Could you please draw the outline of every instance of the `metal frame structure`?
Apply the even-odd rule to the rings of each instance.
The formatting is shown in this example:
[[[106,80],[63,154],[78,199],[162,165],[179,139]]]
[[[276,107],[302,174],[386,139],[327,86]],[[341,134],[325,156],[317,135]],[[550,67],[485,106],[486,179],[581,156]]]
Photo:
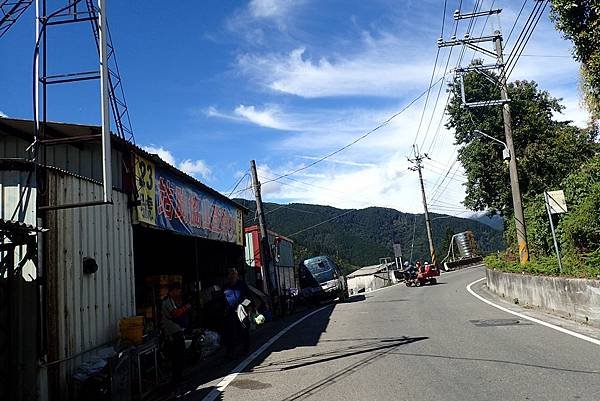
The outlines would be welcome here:
[[[34,94],[34,131],[33,158],[37,165],[41,165],[42,169],[36,167],[36,177],[38,188],[42,188],[42,194],[46,187],[47,179],[43,168],[46,164],[46,147],[55,144],[54,140],[48,141],[45,134],[45,126],[48,120],[48,85],[71,83],[96,79],[100,79],[102,161],[103,183],[103,198],[101,202],[92,202],[93,204],[112,203],[112,177],[111,150],[108,70],[106,46],[107,37],[105,0],[98,0],[98,12],[92,12],[88,9],[82,10],[79,6],[83,0],[68,0],[67,5],[49,13],[47,7],[47,0],[36,0],[36,38],[34,62],[35,89]],[[50,26],[54,26],[79,23],[89,21],[96,21],[98,50],[99,50],[99,71],[70,72],[61,74],[48,75],[47,63],[48,57],[48,38],[47,31]],[[48,196],[40,196],[37,203],[40,210],[54,210],[69,207],[82,207],[92,205],[79,203],[63,205],[48,205]],[[69,141],[77,141],[83,138],[73,137]],[[40,72],[40,55],[41,57],[41,75]]]
[[[0,38],[6,34],[6,33],[11,27],[33,2],[33,0],[2,0],[0,3]]]

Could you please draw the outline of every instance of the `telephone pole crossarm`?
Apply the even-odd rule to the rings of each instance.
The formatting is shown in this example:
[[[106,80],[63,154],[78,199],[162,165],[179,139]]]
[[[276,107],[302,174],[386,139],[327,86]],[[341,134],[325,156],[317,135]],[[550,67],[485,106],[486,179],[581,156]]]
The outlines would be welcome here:
[[[438,47],[448,47],[460,45],[466,45],[478,43],[488,42],[492,42],[496,39],[498,35],[489,35],[491,36],[486,36],[474,38],[468,37],[461,39],[453,39],[449,41],[438,41]]]
[[[454,20],[458,20],[474,18],[485,16],[489,16],[495,14],[500,14],[502,10],[503,9],[495,9],[491,10],[481,11],[478,12],[461,14],[459,10],[456,10],[454,14]]]

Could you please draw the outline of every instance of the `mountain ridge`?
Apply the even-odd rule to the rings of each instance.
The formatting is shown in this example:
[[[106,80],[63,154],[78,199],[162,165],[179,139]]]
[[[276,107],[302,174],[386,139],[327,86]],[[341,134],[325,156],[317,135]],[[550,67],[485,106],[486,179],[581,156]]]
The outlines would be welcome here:
[[[347,273],[360,267],[379,263],[379,257],[393,257],[393,243],[400,243],[403,250],[403,259],[409,259],[412,251],[412,260],[430,260],[423,214],[413,214],[401,212],[395,209],[374,206],[361,209],[341,209],[330,206],[298,203],[282,204],[264,202],[265,218],[269,229],[293,240],[296,263],[303,259],[321,254],[329,255],[337,261]],[[505,248],[501,232],[476,220],[432,213],[433,236],[439,260],[443,259],[447,252],[449,238],[452,234],[468,230],[473,231],[480,250],[484,254]],[[241,199],[235,200],[249,209],[245,216],[245,226],[257,224],[255,202]]]

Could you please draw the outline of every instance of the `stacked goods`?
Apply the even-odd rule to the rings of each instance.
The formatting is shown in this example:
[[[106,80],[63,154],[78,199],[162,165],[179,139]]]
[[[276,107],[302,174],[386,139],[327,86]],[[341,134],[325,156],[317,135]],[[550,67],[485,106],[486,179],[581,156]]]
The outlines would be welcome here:
[[[119,321],[119,325],[120,335],[121,339],[129,341],[136,345],[140,345],[143,341],[144,327],[144,316],[136,316],[134,317],[127,317],[123,318]]]
[[[157,308],[160,308],[161,301],[167,294],[170,285],[176,283],[182,285],[182,275],[157,275],[155,276],[149,276],[145,278],[145,283],[147,287],[147,291],[143,291],[145,295],[143,301],[138,308],[138,314],[144,315],[148,320],[150,326],[158,327],[158,313]],[[180,304],[181,300],[174,300]]]
[[[158,299],[162,299],[167,295],[169,286],[175,283],[182,284],[182,275],[159,275],[155,276],[147,276],[145,280],[145,284],[153,288]]]
[[[154,308],[151,306],[141,306],[137,308],[137,315],[138,315],[142,316],[151,321],[154,317]]]

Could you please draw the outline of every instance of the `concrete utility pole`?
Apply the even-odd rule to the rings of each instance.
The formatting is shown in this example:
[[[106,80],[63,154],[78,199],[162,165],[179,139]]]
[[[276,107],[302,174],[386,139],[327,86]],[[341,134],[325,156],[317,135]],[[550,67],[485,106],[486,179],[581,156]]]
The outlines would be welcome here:
[[[421,155],[418,151],[415,144],[414,146],[413,144],[414,158],[409,160],[414,166],[408,168],[413,171],[418,171],[420,184],[421,188],[425,219],[429,245],[431,258],[431,263],[437,267],[437,260],[433,241],[431,223],[429,216],[427,202],[423,180],[422,173],[422,161],[426,158],[430,158],[425,154]]]
[[[516,155],[514,147],[512,132],[512,122],[511,113],[507,90],[507,81],[506,77],[502,51],[502,37],[499,31],[494,31],[495,37],[494,42],[499,68],[501,98],[503,102],[503,115],[506,143],[510,156],[509,165],[509,169],[514,215],[520,259],[521,264],[528,263],[529,259],[526,229],[519,182],[518,175]]]
[[[250,167],[252,179],[252,185],[255,196],[258,218],[260,234],[260,251],[263,267],[263,280],[266,284],[266,289],[269,294],[275,295],[276,288],[274,286],[274,281],[270,267],[271,263],[270,250],[270,246],[268,238],[268,231],[263,209],[260,184],[257,173],[255,160],[251,160],[251,165]]]
[[[517,170],[517,163],[512,134],[512,127],[511,114],[507,89],[505,65],[503,60],[502,47],[502,37],[500,31],[496,30],[493,35],[475,38],[466,35],[461,39],[457,39],[454,35],[450,41],[444,41],[441,37],[438,41],[438,47],[446,47],[459,45],[470,48],[496,60],[495,64],[485,65],[472,65],[456,69],[461,87],[462,105],[469,108],[501,105],[503,109],[503,115],[507,152],[510,156],[509,163],[509,169],[513,206],[520,260],[521,265],[527,263],[529,259],[526,230]],[[501,93],[501,99],[480,101],[468,101],[466,97],[463,74],[469,72],[476,72],[497,83]],[[454,15],[454,20],[471,19],[501,13],[500,9],[482,12],[462,14],[458,11]],[[493,42],[495,48],[494,51],[481,47],[481,43]],[[486,72],[491,70],[498,70],[498,79]]]

